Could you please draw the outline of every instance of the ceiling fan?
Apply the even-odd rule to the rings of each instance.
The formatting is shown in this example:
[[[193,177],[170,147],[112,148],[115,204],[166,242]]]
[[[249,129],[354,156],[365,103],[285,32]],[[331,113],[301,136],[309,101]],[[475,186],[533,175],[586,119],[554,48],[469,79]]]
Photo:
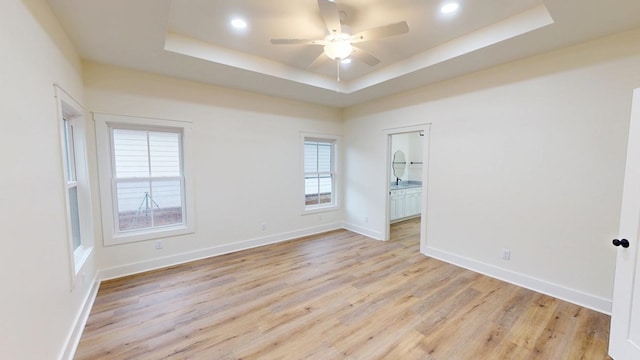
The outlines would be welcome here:
[[[355,34],[351,34],[349,28],[341,23],[345,13],[339,11],[336,2],[331,0],[317,0],[321,16],[327,29],[328,35],[323,39],[271,39],[271,44],[278,45],[309,45],[324,46],[324,51],[314,62],[326,55],[329,58],[337,61],[339,73],[339,62],[350,57],[363,62],[371,66],[375,66],[381,61],[373,55],[353,45],[357,43],[379,39],[403,34],[409,31],[408,23],[404,21],[374,28],[363,31]]]

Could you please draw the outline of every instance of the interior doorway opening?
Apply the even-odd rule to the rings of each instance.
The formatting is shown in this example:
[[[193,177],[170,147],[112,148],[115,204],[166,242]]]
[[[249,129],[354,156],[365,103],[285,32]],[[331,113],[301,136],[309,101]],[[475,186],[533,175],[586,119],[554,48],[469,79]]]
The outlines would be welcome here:
[[[387,190],[387,222],[385,240],[391,240],[413,236],[417,240],[421,253],[426,246],[426,217],[428,153],[429,125],[423,125],[409,128],[392,129],[388,131]]]

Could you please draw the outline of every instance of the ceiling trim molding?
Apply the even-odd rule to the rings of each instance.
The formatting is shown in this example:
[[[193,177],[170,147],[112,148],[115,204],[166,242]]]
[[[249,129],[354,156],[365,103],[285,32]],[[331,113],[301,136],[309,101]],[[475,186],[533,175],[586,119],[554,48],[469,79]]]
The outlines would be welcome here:
[[[167,32],[165,39],[164,50],[178,54],[271,76],[345,94],[353,93],[408,74],[416,71],[425,69],[438,64],[539,29],[555,23],[545,5],[542,4],[501,21],[435,47],[402,61],[373,72],[360,78],[349,81],[341,81],[306,71],[261,57],[222,47],[175,32]]]
[[[545,5],[540,5],[501,21],[435,47],[358,79],[349,82],[345,93],[352,93],[407,74],[433,66],[452,59],[539,29],[555,23]]]
[[[172,32],[167,32],[165,39],[164,50],[178,54],[187,56],[211,62],[234,67],[304,84],[324,89],[343,92],[344,82],[338,82],[334,79],[298,69],[281,63],[245,53],[213,45],[213,44],[184,35]]]

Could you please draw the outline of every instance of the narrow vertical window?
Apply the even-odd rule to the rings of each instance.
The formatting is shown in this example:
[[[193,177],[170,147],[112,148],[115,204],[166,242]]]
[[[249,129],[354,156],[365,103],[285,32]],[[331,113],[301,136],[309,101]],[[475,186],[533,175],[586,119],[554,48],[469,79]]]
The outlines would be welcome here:
[[[311,209],[330,206],[334,206],[336,202],[335,190],[336,186],[335,169],[335,140],[331,139],[321,139],[304,137],[304,187],[305,209]]]
[[[74,126],[69,120],[63,117],[63,126],[64,154],[66,166],[66,180],[67,196],[69,204],[69,219],[71,232],[72,246],[73,251],[77,250],[81,245],[82,241],[80,229],[80,218],[78,192],[78,186],[76,160]]]
[[[94,246],[94,235],[91,199],[91,188],[89,180],[87,161],[86,122],[85,112],[82,105],[69,96],[60,86],[54,85],[55,95],[58,107],[57,119],[59,124],[62,186],[60,191],[64,193],[67,227],[67,243],[61,245],[67,248],[69,256],[69,265],[71,285],[72,290],[80,278],[81,270],[91,256]]]
[[[180,130],[164,129],[130,129],[113,127],[111,131],[112,137],[112,156],[113,164],[112,179],[116,232],[123,233],[168,227],[182,226],[185,222],[184,200],[184,179],[182,161],[182,134]]]

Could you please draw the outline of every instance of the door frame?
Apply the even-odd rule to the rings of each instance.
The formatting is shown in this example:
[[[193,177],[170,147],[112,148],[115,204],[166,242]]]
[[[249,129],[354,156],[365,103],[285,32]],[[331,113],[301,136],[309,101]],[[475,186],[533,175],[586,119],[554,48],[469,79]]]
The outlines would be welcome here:
[[[421,218],[420,231],[420,252],[424,254],[426,247],[426,238],[428,211],[428,179],[429,159],[430,137],[430,123],[423,124],[391,128],[384,130],[387,142],[385,180],[386,178],[385,212],[384,210],[386,224],[383,240],[387,242],[390,238],[390,205],[391,175],[392,157],[393,159],[392,149],[391,136],[408,133],[420,132],[424,133],[423,156],[422,183]]]

